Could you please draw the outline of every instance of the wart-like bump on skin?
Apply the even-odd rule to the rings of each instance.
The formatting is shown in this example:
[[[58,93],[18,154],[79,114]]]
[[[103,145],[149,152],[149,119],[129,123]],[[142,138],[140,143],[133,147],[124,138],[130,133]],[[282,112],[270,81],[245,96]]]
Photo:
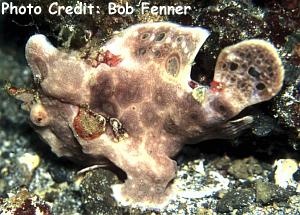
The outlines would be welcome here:
[[[221,51],[216,64],[214,78],[209,87],[192,81],[190,77],[191,67],[197,53],[209,35],[206,29],[199,27],[187,27],[167,22],[135,24],[111,38],[100,50],[105,50],[122,60],[110,65],[101,61],[94,67],[78,57],[75,53],[69,54],[57,49],[42,35],[33,35],[26,44],[26,58],[35,78],[35,90],[19,89],[10,86],[6,88],[9,94],[22,101],[24,109],[30,112],[30,119],[35,129],[50,146],[54,153],[86,166],[100,164],[108,160],[125,172],[127,177],[123,183],[112,186],[113,196],[120,205],[128,205],[135,207],[160,209],[166,206],[177,194],[176,186],[173,182],[176,176],[176,162],[172,159],[182,148],[184,144],[194,144],[212,138],[230,138],[249,126],[254,118],[246,117],[232,121],[233,117],[237,115],[247,106],[268,100],[275,96],[281,88],[284,75],[282,64],[275,48],[268,42],[261,40],[248,40],[228,47]]]
[[[41,127],[46,126],[48,125],[50,121],[50,117],[47,111],[43,105],[37,103],[37,104],[32,105],[30,113],[30,120],[36,125]]]

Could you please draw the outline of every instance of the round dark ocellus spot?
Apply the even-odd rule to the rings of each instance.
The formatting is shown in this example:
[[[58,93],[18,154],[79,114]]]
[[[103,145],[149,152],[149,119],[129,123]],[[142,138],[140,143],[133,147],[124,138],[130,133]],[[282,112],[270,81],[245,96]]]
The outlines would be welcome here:
[[[246,87],[246,83],[245,82],[241,82],[240,87],[242,89],[244,89]]]
[[[271,66],[268,66],[267,69],[268,73],[272,73],[273,71]]]
[[[239,54],[239,56],[243,58],[245,55],[245,54],[246,53],[242,52],[237,53]]]
[[[274,63],[274,61],[271,57],[271,59],[267,59],[266,62],[269,66],[270,65]]]
[[[267,68],[267,72],[270,77],[273,77],[274,75],[273,71],[272,66],[268,66]]]
[[[183,36],[179,36],[176,38],[176,42],[179,43],[183,41]]]
[[[251,59],[252,57],[251,53],[248,53],[246,56],[247,59]]]
[[[147,53],[147,49],[144,47],[142,47],[138,49],[137,52],[138,57],[139,56],[143,56]]]
[[[229,67],[231,71],[233,71],[237,69],[238,68],[238,64],[237,63],[231,62]]]
[[[232,83],[236,81],[236,77],[231,77],[230,80],[231,84]]]
[[[256,89],[260,90],[264,90],[266,88],[265,84],[261,83],[259,83],[256,85]]]
[[[161,52],[158,50],[156,50],[153,52],[155,57],[157,58],[161,57]]]
[[[261,60],[257,59],[256,62],[256,64],[260,65],[261,64]]]
[[[244,62],[241,66],[245,71],[248,67],[249,66],[245,63]]]
[[[140,40],[145,40],[150,38],[150,33],[146,32],[147,33],[143,33],[140,38],[142,39]]]
[[[154,41],[158,41],[156,42],[162,41],[165,37],[166,33],[165,32],[161,32],[157,34],[156,35]]]
[[[260,73],[253,67],[250,67],[248,71],[248,74],[252,76],[252,77],[259,78],[260,77]]]
[[[166,69],[169,74],[175,77],[178,73],[180,69],[180,61],[178,56],[176,55],[171,55],[167,60],[166,65]]]

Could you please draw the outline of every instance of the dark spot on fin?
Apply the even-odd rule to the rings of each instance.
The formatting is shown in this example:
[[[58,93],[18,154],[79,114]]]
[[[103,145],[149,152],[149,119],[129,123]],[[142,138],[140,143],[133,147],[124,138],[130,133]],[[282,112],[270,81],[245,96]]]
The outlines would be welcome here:
[[[147,33],[143,33],[141,36],[141,40],[145,40],[149,38],[150,38],[150,33],[146,32]]]
[[[138,49],[137,52],[137,56],[144,56],[145,55],[147,51],[146,48],[142,47]]]
[[[249,71],[248,69],[248,74],[252,76],[252,77],[259,78],[260,74],[254,67],[250,67]]]
[[[264,90],[266,88],[265,84],[261,83],[259,83],[256,85],[256,89],[260,90]]]
[[[165,37],[166,33],[165,32],[161,32],[156,35],[154,40],[158,42],[163,40]]]
[[[237,69],[238,68],[238,64],[233,62],[231,62],[230,65],[230,70],[233,71]]]
[[[178,73],[180,68],[179,69],[180,65],[180,64],[178,56],[174,55],[170,56],[167,60],[166,65],[166,69],[169,74],[175,77]]]

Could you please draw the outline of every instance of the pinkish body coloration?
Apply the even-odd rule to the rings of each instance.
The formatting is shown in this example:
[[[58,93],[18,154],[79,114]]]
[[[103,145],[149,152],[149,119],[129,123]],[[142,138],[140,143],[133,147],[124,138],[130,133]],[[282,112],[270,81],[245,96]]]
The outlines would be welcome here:
[[[247,106],[270,99],[281,89],[284,73],[280,60],[274,47],[267,42],[260,40],[248,40],[229,47],[223,50],[217,60],[214,79],[210,88],[191,81],[190,76],[191,65],[199,49],[209,35],[208,31],[199,27],[187,27],[165,22],[160,23],[139,24],[126,29],[106,43],[102,50],[106,54],[103,61],[93,67],[74,54],[68,54],[60,51],[51,45],[43,35],[35,35],[30,38],[26,47],[26,57],[33,74],[37,89],[33,90],[22,90],[8,89],[17,98],[24,101],[24,108],[30,112],[30,118],[35,129],[58,156],[64,156],[76,162],[86,165],[101,164],[104,160],[108,159],[128,174],[126,181],[122,184],[112,186],[113,195],[118,202],[125,205],[153,208],[163,207],[176,192],[172,182],[176,175],[176,163],[172,158],[180,151],[184,144],[198,143],[203,140],[214,138],[224,138],[234,135],[252,122],[252,117],[246,117],[233,121],[229,121]]]

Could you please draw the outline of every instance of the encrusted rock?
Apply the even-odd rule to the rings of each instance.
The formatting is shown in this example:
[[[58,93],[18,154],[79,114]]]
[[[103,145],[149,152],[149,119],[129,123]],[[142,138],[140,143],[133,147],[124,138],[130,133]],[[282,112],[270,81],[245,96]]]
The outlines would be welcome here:
[[[116,214],[123,214],[123,209],[119,208],[111,195],[112,193],[110,186],[116,183],[119,183],[119,180],[111,171],[102,169],[98,169],[90,172],[86,174],[80,186],[80,190],[82,194],[82,200],[85,212],[88,214]]]
[[[289,186],[297,186],[297,182],[293,180],[293,174],[297,171],[299,167],[299,163],[296,160],[292,159],[279,159],[274,162],[275,173],[274,176],[275,184],[283,188],[287,188]]]
[[[248,180],[254,177],[255,176],[262,174],[263,170],[263,169],[260,165],[260,164],[255,158],[251,157],[250,157],[240,160],[240,159],[233,161],[231,166],[229,167],[228,172],[232,175],[238,179],[248,179]]]
[[[17,193],[18,194],[11,194],[10,198],[8,198],[4,199],[0,198],[0,214],[13,215],[26,214],[31,215],[37,214],[44,215],[51,215],[51,209],[49,205],[43,201],[38,198],[37,196],[33,195],[25,188],[21,188]]]
[[[266,182],[259,180],[256,183],[256,188],[255,186],[256,192],[256,202],[258,202],[264,204],[270,204],[273,202],[285,202],[291,195],[296,193],[288,189],[284,189],[279,187],[274,184],[269,182]]]
[[[225,194],[223,198],[218,202],[217,207],[217,211],[221,213],[226,213],[231,212],[235,209],[240,209],[244,207],[248,206],[254,202],[255,200],[255,193],[250,189],[242,189],[240,190],[234,190],[229,192]]]

